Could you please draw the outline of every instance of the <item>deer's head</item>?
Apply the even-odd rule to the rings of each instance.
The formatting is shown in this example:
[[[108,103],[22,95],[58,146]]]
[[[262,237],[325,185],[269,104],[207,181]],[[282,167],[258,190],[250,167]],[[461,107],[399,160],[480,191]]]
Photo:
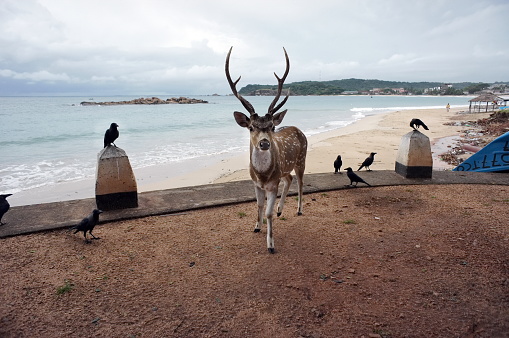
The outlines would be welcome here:
[[[250,131],[250,136],[251,146],[263,151],[270,150],[272,141],[272,134],[277,126],[282,122],[287,110],[277,112],[287,101],[288,95],[283,99],[281,103],[277,104],[282,92],[284,82],[288,74],[290,65],[288,56],[285,49],[284,51],[286,60],[286,70],[282,78],[279,78],[275,72],[274,74],[278,81],[278,88],[276,96],[270,105],[267,114],[260,116],[256,113],[252,105],[237,92],[236,86],[241,77],[234,82],[232,80],[229,71],[229,64],[232,47],[229,51],[226,59],[225,68],[226,77],[233,93],[239,100],[249,113],[249,117],[242,112],[234,111],[234,118],[239,126],[246,128]]]

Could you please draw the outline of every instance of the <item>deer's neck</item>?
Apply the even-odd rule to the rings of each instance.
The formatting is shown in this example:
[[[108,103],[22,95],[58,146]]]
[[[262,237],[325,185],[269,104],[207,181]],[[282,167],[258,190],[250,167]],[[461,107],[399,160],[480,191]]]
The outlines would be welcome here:
[[[253,147],[251,151],[251,164],[254,171],[258,174],[264,175],[268,175],[272,173],[276,168],[276,162],[274,158],[274,154],[272,149],[267,150],[263,151],[255,147]]]

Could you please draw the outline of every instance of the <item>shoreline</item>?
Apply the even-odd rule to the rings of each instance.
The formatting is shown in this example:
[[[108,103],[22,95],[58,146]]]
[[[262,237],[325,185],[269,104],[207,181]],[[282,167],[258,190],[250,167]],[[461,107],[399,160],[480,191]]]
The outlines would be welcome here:
[[[465,108],[453,108],[447,113],[443,107],[439,109],[423,109],[392,111],[367,116],[347,126],[308,137],[308,153],[306,163],[306,174],[316,173],[335,172],[332,164],[338,155],[342,156],[343,164],[342,173],[347,166],[355,169],[371,152],[377,152],[372,170],[393,170],[396,156],[401,137],[412,130],[409,126],[410,120],[415,117],[421,118],[431,129],[425,132],[432,144],[433,162],[433,170],[448,170],[454,167],[438,159],[438,155],[444,153],[455,141],[461,131],[458,126],[443,125],[452,120],[472,120],[472,114],[457,114]],[[198,159],[170,165],[160,165],[134,169],[139,193],[149,191],[236,181],[241,180],[251,180],[248,172],[249,160],[249,151],[243,153],[231,154],[221,159],[214,158]],[[29,205],[95,197],[95,177],[77,181],[63,182],[57,185],[41,187],[17,193],[9,198],[11,206]],[[205,160],[206,166],[197,170],[192,170],[199,162],[202,166]],[[250,146],[246,143],[246,150]]]

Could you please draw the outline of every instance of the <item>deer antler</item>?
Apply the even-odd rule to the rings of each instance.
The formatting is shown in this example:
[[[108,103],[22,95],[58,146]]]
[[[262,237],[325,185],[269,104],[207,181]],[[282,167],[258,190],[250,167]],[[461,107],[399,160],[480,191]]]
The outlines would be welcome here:
[[[272,102],[268,109],[268,114],[272,115],[280,109],[286,102],[288,98],[289,94],[289,91],[288,93],[281,103],[275,107],[274,107],[279,99],[281,95],[283,87],[284,82],[289,72],[290,67],[289,58],[286,51],[284,47],[283,48],[285,54],[286,62],[286,70],[282,78],[279,78],[277,74],[274,71],[274,74],[278,81],[278,90],[276,96]]]
[[[245,108],[250,114],[251,115],[255,114],[255,111],[252,105],[244,98],[237,92],[236,86],[239,81],[240,81],[241,77],[241,76],[234,82],[233,82],[229,72],[229,64],[230,56],[233,46],[232,46],[229,51],[226,60],[225,67],[225,71],[228,82],[233,93],[240,101]]]

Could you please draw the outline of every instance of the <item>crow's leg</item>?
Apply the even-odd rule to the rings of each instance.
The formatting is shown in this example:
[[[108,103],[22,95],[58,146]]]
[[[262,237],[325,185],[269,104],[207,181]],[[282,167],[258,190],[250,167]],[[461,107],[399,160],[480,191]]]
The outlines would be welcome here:
[[[87,238],[86,233],[86,231],[84,231],[84,232],[85,243],[88,244],[92,242]]]
[[[89,231],[90,235],[94,238],[91,239],[101,239],[99,237],[95,237],[92,233],[92,230]]]

